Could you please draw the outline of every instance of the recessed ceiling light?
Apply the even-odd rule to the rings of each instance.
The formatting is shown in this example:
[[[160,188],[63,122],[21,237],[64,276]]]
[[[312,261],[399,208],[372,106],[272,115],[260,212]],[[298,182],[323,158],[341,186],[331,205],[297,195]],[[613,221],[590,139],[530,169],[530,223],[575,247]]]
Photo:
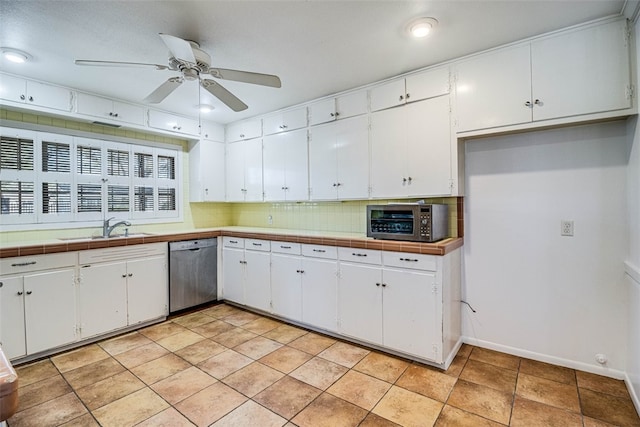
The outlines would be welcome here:
[[[200,112],[204,113],[208,113],[214,110],[215,107],[209,104],[200,104],[196,107],[198,108]]]
[[[20,64],[25,62],[31,59],[31,55],[25,52],[21,51],[17,49],[2,47],[0,51],[3,57],[9,61]]]
[[[438,22],[436,19],[429,17],[423,17],[412,20],[406,27],[409,34],[416,38],[421,38],[425,37],[437,26]]]

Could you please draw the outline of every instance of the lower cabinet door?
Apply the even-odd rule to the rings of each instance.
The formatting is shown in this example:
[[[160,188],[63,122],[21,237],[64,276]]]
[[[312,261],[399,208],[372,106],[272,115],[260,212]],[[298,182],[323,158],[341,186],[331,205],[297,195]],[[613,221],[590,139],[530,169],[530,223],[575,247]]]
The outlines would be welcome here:
[[[24,276],[24,287],[26,342],[28,355],[36,353],[76,341],[76,305],[75,268]]]
[[[245,274],[244,257],[244,249],[229,249],[225,248],[223,251],[223,295],[224,299],[240,304],[245,304],[244,291],[244,278]]]
[[[127,299],[128,325],[132,325],[146,321],[156,319],[168,315],[168,280],[166,264],[166,258],[163,256],[131,261],[127,262]]]
[[[302,322],[313,325],[332,332],[337,331],[337,260],[325,260],[304,258],[302,262]]]
[[[117,262],[119,263],[102,264],[80,268],[81,281],[79,287],[81,338],[86,338],[127,326],[127,271],[125,262]]]
[[[301,285],[302,277],[302,264],[301,257],[288,255],[272,254],[271,259],[272,308],[274,314],[293,320],[298,321],[302,321],[302,289]]]
[[[382,282],[381,267],[342,263],[340,267],[340,277],[338,287],[338,301],[339,333],[376,344],[382,344]]]
[[[261,310],[270,312],[271,292],[269,277],[270,259],[270,252],[245,251],[245,265],[246,273],[244,286],[245,294],[245,305]]]
[[[24,301],[23,276],[17,276],[15,277],[6,277],[0,278],[0,320],[0,344],[6,356],[11,359],[26,355],[26,337],[24,313]]]
[[[436,279],[434,273],[401,270],[383,269],[384,288],[383,293],[383,342],[384,346],[441,363],[442,324],[440,305],[437,300],[438,293],[434,292],[434,286]]]

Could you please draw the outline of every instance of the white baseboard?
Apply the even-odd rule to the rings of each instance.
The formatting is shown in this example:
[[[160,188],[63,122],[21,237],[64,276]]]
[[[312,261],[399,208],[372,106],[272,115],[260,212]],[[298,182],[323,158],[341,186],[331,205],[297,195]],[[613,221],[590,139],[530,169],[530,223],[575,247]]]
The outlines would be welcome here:
[[[574,369],[592,373],[617,379],[624,380],[626,375],[624,371],[603,367],[595,366],[585,363],[534,352],[481,340],[466,336],[464,336],[462,341],[468,344],[509,354],[534,360]]]
[[[625,372],[625,376],[624,380],[626,384],[627,388],[635,407],[637,412],[640,414],[640,397],[636,391],[633,386],[633,384],[629,376]]]

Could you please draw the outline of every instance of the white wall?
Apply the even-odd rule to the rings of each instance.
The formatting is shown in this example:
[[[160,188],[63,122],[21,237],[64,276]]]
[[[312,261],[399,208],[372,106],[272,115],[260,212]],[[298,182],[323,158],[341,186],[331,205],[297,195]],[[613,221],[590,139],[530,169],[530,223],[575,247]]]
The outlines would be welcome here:
[[[463,333],[467,342],[580,369],[621,377],[627,357],[627,292],[623,264],[628,251],[627,196],[626,188],[629,139],[625,120],[474,140],[465,143],[466,169],[465,228],[463,297],[478,311],[474,314],[463,308]],[[562,219],[574,220],[575,237],[562,237],[560,233]],[[594,360],[596,352],[605,354],[609,361],[603,370]]]
[[[626,372],[628,384],[637,409],[640,413],[640,279],[637,279],[640,275],[640,128],[636,118],[628,120],[628,133],[630,137],[630,155],[627,178],[629,231],[630,236],[628,262],[628,269],[633,268],[636,272],[634,280],[630,275],[627,276],[628,290],[628,348]],[[640,59],[640,23],[636,22],[635,27],[636,53],[636,60]],[[636,63],[636,70],[640,68],[640,63]]]

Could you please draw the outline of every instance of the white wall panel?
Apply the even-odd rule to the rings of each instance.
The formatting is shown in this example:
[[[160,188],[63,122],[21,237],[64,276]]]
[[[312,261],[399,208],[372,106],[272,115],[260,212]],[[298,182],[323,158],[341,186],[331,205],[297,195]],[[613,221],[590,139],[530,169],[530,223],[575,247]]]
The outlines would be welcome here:
[[[474,314],[463,308],[463,335],[484,345],[576,367],[620,377],[625,368],[627,341],[627,293],[623,267],[628,245],[626,174],[628,159],[628,137],[625,122],[613,122],[473,140],[466,143],[466,178],[464,272],[463,296],[478,312]],[[574,221],[575,233],[573,237],[560,236],[562,219]],[[609,361],[604,370],[595,361],[595,353],[607,354]]]

